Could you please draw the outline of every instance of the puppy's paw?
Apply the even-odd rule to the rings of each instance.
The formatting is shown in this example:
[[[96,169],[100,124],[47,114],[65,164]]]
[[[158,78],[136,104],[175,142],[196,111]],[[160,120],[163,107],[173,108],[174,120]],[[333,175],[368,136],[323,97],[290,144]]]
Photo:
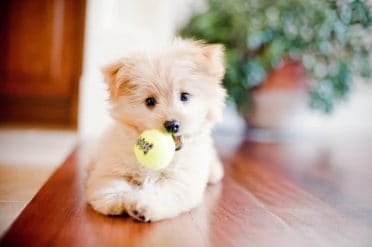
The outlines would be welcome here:
[[[148,208],[137,203],[133,203],[132,206],[131,204],[127,210],[128,215],[141,222],[151,222],[151,219],[150,214]]]
[[[132,190],[131,186],[126,181],[122,180],[111,180],[105,181],[95,180],[91,180],[87,187],[87,193],[88,203],[97,211],[105,215],[120,215],[126,212],[126,205],[127,197],[131,194]],[[104,184],[102,186],[96,186]]]
[[[115,194],[105,194],[107,195],[102,195],[98,197],[92,198],[89,200],[89,204],[93,207],[93,209],[102,214],[107,215],[120,215],[124,213],[125,211],[125,206],[119,198],[119,195]]]
[[[161,202],[159,205],[159,200],[158,200],[154,198],[150,195],[145,193],[139,193],[134,195],[136,196],[131,198],[131,202],[128,203],[127,208],[127,214],[137,220],[143,222],[148,222],[160,220],[166,217],[166,215],[165,208],[161,207],[160,208]]]

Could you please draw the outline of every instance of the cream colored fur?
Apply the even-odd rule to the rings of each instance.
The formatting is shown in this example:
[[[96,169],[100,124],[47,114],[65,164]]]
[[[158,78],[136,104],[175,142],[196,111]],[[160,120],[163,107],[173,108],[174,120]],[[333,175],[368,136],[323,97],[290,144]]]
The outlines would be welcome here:
[[[87,181],[87,194],[89,204],[97,211],[106,215],[117,215],[126,213],[140,221],[154,221],[176,216],[181,213],[191,210],[201,202],[207,183],[218,183],[223,176],[223,168],[216,153],[211,136],[211,128],[220,118],[226,95],[221,83],[224,74],[223,47],[219,45],[208,45],[199,41],[176,39],[171,45],[160,52],[154,52],[150,53],[140,52],[133,53],[104,68],[105,79],[108,85],[112,108],[111,112],[115,122],[102,137],[89,170],[89,175]],[[173,160],[169,166],[159,171],[151,170],[143,167],[137,162],[133,152],[133,146],[138,135],[146,129],[162,129],[164,121],[173,119],[180,121],[181,125],[180,134],[184,139],[182,149],[176,152]],[[154,97],[158,103],[153,107],[146,107],[145,100],[149,97]],[[180,95],[183,91],[190,94],[190,99],[187,103],[180,100]]]

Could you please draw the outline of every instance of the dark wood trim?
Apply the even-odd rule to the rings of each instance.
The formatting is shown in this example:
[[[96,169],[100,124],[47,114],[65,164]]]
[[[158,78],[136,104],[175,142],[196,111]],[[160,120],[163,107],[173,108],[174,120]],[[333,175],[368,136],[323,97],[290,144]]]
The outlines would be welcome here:
[[[59,97],[9,97],[5,95],[0,96],[0,116],[1,114],[0,124],[3,125],[26,123],[26,126],[37,126],[50,125],[70,127],[74,129],[77,127],[77,119],[72,117],[76,115],[71,109],[73,109],[72,103],[69,98]]]

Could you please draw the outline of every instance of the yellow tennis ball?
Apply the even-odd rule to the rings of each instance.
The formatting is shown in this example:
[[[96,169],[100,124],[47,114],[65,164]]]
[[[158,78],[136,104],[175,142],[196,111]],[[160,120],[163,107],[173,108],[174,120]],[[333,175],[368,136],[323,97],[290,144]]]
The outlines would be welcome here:
[[[134,152],[137,159],[143,166],[156,170],[167,167],[173,158],[175,151],[175,144],[171,134],[169,133],[154,129],[144,131],[138,138],[134,146]]]

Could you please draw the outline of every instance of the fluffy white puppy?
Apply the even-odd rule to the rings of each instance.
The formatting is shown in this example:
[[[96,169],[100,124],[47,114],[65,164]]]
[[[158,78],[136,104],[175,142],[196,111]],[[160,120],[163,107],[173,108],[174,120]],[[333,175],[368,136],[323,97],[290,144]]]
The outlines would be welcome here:
[[[111,113],[116,123],[102,136],[90,169],[87,181],[87,193],[88,203],[97,211],[106,215],[118,215],[126,213],[140,221],[154,221],[176,216],[197,206],[202,200],[207,183],[217,183],[223,176],[223,168],[215,150],[211,136],[211,127],[220,119],[226,95],[221,83],[224,74],[223,45],[209,45],[199,41],[176,39],[170,46],[160,52],[150,54],[142,52],[132,53],[103,69],[110,95]],[[146,129],[165,129],[173,134],[179,148],[182,139],[182,147],[178,150],[169,166],[160,170],[150,170],[140,165],[134,156],[133,147],[139,134]]]

